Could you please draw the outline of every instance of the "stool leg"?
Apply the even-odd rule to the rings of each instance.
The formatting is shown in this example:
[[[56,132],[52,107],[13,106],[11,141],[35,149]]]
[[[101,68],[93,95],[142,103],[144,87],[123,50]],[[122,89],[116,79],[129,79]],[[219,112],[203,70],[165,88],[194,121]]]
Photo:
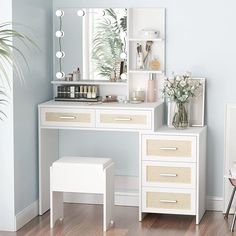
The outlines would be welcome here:
[[[63,219],[63,192],[59,192],[53,191],[52,180],[52,166],[50,169],[50,228],[53,228],[55,224],[58,219]]]
[[[230,230],[232,233],[234,231],[234,227],[236,218],[236,208],[235,210],[233,219]]]
[[[114,200],[114,164],[109,165],[104,171],[104,185],[105,187],[103,197],[103,230],[106,231],[107,231],[110,226],[114,223]]]
[[[232,192],[231,196],[227,209],[226,213],[224,218],[227,219],[228,217],[229,212],[231,207],[234,196],[235,195],[236,187],[234,187]]]

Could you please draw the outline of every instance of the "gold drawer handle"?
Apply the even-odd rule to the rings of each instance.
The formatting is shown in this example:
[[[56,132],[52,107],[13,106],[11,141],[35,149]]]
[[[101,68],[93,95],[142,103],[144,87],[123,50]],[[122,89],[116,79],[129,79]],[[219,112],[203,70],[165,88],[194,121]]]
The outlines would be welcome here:
[[[76,116],[61,116],[58,118],[62,119],[66,119],[71,120],[76,119]]]
[[[119,118],[115,118],[115,121],[131,121],[133,119],[130,117],[125,118],[121,118],[117,117]]]
[[[173,173],[160,173],[160,176],[167,177],[177,177],[177,174]]]
[[[177,203],[177,200],[168,200],[162,199],[164,200],[160,200],[161,203]]]
[[[163,147],[161,148],[160,149],[160,150],[169,151],[175,151],[179,148],[175,147]]]

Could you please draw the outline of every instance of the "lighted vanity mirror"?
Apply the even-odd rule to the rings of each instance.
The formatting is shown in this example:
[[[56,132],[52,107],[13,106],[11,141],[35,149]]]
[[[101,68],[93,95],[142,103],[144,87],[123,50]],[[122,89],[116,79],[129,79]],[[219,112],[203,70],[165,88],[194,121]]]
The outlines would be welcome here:
[[[54,68],[55,76],[58,72],[62,72],[67,75],[80,68],[80,80],[105,80],[118,81],[126,79],[127,67],[127,9],[123,8],[96,8],[83,9],[67,8],[65,9],[60,9],[62,14],[57,10],[55,15],[54,26],[55,35],[54,46],[55,55]],[[59,74],[59,77],[64,74]]]

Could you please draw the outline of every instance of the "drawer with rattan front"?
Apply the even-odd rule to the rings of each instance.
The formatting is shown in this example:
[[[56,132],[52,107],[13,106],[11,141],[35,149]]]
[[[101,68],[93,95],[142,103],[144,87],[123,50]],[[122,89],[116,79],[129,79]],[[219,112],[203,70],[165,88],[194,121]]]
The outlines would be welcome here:
[[[144,212],[163,213],[186,214],[195,214],[195,190],[187,189],[182,190],[184,189],[152,188],[143,188],[142,191],[142,211]]]
[[[40,114],[41,116],[41,125],[44,126],[55,126],[62,127],[60,126],[71,127],[94,127],[95,125],[95,114],[94,110],[86,109],[76,109],[68,108],[70,109],[63,108],[65,109],[57,108],[41,108]]]
[[[141,129],[147,130],[152,128],[152,112],[147,110],[148,111],[132,110],[131,111],[125,110],[97,110],[96,113],[96,127],[102,128],[121,129],[134,129],[143,130]]]
[[[195,162],[196,160],[196,137],[192,136],[180,136],[158,135],[143,135],[142,138],[142,159],[147,160],[173,161],[191,162]]]
[[[187,188],[195,188],[196,182],[196,164],[194,163],[167,162],[146,161],[142,161],[142,185],[145,186],[166,187]]]

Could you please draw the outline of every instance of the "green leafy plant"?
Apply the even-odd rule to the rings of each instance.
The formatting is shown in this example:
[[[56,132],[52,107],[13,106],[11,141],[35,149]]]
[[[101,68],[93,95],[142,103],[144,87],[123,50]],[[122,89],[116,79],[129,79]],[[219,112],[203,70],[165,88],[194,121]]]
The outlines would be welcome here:
[[[19,41],[23,42],[26,46],[28,42],[36,46],[36,44],[29,38],[25,35],[13,29],[12,28],[12,24],[10,23],[1,23],[0,26],[0,80],[2,85],[0,88],[0,104],[2,105],[6,105],[9,101],[9,97],[6,91],[6,85],[8,85],[11,89],[11,83],[9,75],[7,69],[13,67],[14,71],[18,76],[21,80],[23,80],[23,76],[21,68],[16,59],[15,54],[16,53],[18,53],[28,67],[28,65],[26,59],[24,55],[20,49],[15,46],[14,45],[13,40],[16,39],[21,40]],[[6,117],[7,117],[6,113],[2,110],[0,108],[0,119],[3,120],[5,116]]]
[[[93,41],[92,52],[92,58],[94,61],[95,67],[95,71],[97,71],[99,75],[109,78],[116,69],[120,65],[121,61],[120,54],[125,51],[125,43],[120,34],[127,31],[127,16],[126,12],[120,19],[114,9],[104,9],[105,15],[101,18],[96,23]]]

